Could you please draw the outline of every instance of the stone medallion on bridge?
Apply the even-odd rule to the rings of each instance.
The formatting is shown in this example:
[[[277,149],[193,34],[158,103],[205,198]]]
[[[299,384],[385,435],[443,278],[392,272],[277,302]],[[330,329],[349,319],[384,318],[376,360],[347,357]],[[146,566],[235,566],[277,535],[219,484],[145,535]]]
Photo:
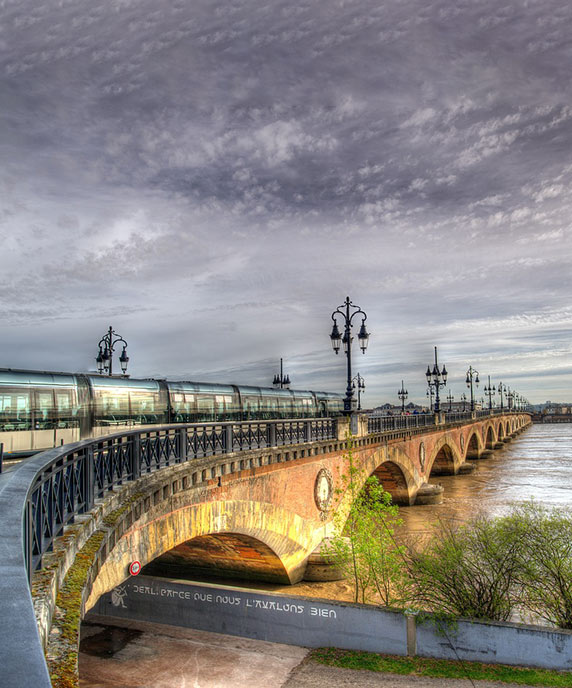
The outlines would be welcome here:
[[[424,442],[421,442],[419,448],[419,461],[422,471],[426,470],[425,469],[426,455],[426,451],[425,447]]]
[[[461,435],[460,440],[461,453],[463,453],[465,448],[465,439],[463,435]]]
[[[321,468],[317,475],[314,487],[314,499],[317,507],[320,512],[321,519],[325,519],[333,497],[333,478],[331,472],[326,468]]]

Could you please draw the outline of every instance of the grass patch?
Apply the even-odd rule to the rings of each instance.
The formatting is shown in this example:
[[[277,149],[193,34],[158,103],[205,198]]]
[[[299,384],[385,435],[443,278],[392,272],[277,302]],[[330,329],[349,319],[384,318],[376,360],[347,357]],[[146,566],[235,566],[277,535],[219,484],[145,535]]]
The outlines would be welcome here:
[[[516,684],[571,688],[572,684],[572,672],[507,666],[508,665],[493,665],[474,662],[463,662],[415,657],[403,657],[331,648],[319,648],[311,652],[309,659],[322,664],[356,670],[365,670],[398,674],[432,677],[497,681]]]

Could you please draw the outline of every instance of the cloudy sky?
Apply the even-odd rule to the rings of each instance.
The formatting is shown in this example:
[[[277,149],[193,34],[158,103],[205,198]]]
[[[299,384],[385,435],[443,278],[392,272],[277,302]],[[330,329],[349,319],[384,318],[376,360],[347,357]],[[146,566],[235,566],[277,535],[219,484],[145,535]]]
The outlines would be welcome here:
[[[66,371],[93,369],[98,341],[111,324],[129,343],[131,375],[269,384],[282,358],[295,387],[344,391],[345,361],[330,350],[331,313],[348,296],[367,312],[371,343],[365,357],[356,351],[354,368],[366,378],[366,404],[395,400],[402,378],[413,400],[425,400],[424,373],[436,344],[458,398],[468,365],[517,389],[532,401],[572,400],[571,210],[572,206],[572,4],[567,0],[340,0],[331,2],[283,0],[0,0],[0,293],[2,366]]]

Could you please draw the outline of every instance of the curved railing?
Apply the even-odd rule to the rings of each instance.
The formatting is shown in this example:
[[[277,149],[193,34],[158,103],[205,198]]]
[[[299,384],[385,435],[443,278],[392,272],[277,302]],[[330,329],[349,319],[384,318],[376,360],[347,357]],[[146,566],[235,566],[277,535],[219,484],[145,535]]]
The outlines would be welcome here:
[[[10,472],[0,476],[0,508],[3,530],[0,540],[0,616],[4,621],[0,626],[0,654],[3,688],[21,688],[28,685],[38,688],[47,688],[51,685],[40,640],[30,592],[30,583],[33,572],[42,566],[42,556],[53,548],[54,541],[76,517],[91,510],[96,502],[115,488],[161,468],[191,460],[236,452],[331,439],[337,437],[337,420],[332,418],[213,423],[168,426],[145,430],[140,429],[76,443],[46,451],[26,461]]]

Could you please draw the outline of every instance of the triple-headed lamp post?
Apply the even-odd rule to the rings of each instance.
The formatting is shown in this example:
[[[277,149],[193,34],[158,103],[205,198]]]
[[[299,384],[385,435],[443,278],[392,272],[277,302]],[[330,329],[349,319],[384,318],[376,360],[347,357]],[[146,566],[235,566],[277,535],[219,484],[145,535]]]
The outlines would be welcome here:
[[[361,394],[364,393],[365,388],[365,384],[364,379],[358,372],[354,377],[352,381],[352,388],[354,391],[357,387],[358,402],[357,411],[361,410]]]
[[[332,314],[333,326],[330,337],[334,352],[338,355],[341,345],[343,344],[347,359],[347,382],[346,395],[344,399],[344,414],[351,414],[352,410],[353,392],[351,366],[351,344],[353,338],[351,334],[352,320],[356,315],[361,314],[362,321],[358,336],[359,345],[364,355],[367,348],[369,338],[369,334],[366,329],[365,324],[367,316],[359,307],[351,302],[348,295],[344,304],[340,305]],[[339,314],[343,319],[344,325],[343,336],[339,331],[336,318]],[[352,313],[349,309],[355,309]]]
[[[401,413],[404,414],[405,412],[405,398],[406,400],[408,396],[408,392],[404,387],[404,383],[402,379],[402,382],[400,390],[398,390],[398,397],[401,401]]]
[[[488,396],[489,400],[489,411],[493,410],[492,409],[492,398],[495,394],[495,385],[491,386],[490,377],[490,375],[488,375],[488,385],[485,385],[484,390],[485,396]]]
[[[98,344],[99,350],[96,361],[99,374],[106,374],[112,377],[113,371],[113,353],[115,349],[115,345],[119,343],[123,343],[123,348],[119,360],[123,375],[126,375],[129,358],[126,352],[127,342],[117,333],[110,326],[108,331],[101,339]]]
[[[500,399],[500,406],[501,412],[504,408],[503,397],[503,392],[507,393],[506,392],[506,386],[501,382],[499,382],[497,388],[499,393]]]
[[[449,412],[453,411],[452,410],[452,404],[454,400],[454,395],[453,397],[452,392],[449,392],[447,399],[449,403]]]
[[[470,410],[474,412],[474,397],[473,380],[476,387],[478,387],[479,383],[479,373],[474,369],[470,366],[466,374],[466,384],[470,391]]]
[[[430,391],[433,387],[435,390],[435,396],[434,413],[440,413],[439,392],[440,387],[444,387],[447,382],[447,376],[448,374],[444,364],[441,372],[439,370],[437,356],[437,346],[434,347],[435,353],[435,360],[432,372],[429,365],[426,372],[427,382]]]
[[[281,357],[280,362],[280,374],[275,374],[273,381],[273,387],[281,389],[289,389],[291,383],[289,375],[283,375],[283,360]]]

